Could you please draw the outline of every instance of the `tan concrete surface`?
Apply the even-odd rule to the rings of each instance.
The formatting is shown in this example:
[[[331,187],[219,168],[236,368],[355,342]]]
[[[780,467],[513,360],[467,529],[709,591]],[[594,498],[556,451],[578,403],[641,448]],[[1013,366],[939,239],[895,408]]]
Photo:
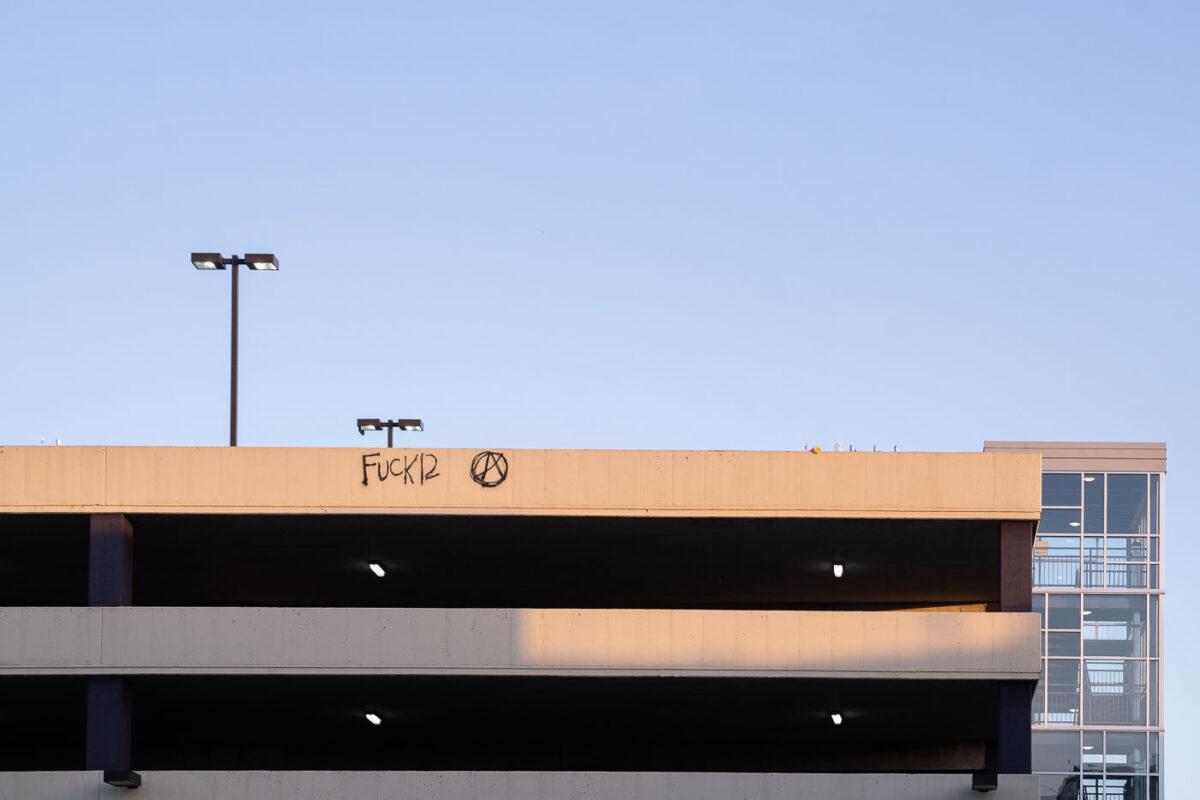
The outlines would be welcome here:
[[[971,791],[969,774],[806,774],[533,772],[142,772],[143,784],[132,796],[128,790],[103,785],[100,772],[57,772],[0,773],[0,798],[51,800],[114,800],[136,796],[137,800],[413,800],[661,800],[976,800],[1038,800],[1037,776],[1000,775],[998,791],[983,795]]]
[[[761,516],[1036,520],[1039,516],[1041,459],[1035,454],[953,453],[812,453],[800,452],[506,450],[507,476],[498,486],[484,487],[470,477],[477,450],[349,448],[7,447],[0,447],[0,512],[317,513],[457,513],[576,514],[634,516]]]
[[[1040,453],[1043,458],[1043,469],[1047,471],[1140,472],[1166,472],[1166,443],[1107,443],[1085,442],[1009,441],[989,441],[984,443],[984,452],[995,453]]]
[[[653,674],[721,676],[862,677],[1036,680],[1040,672],[1040,621],[1035,613],[994,613],[569,609],[352,609],[346,608],[28,607],[0,609],[0,674],[277,673],[427,673],[584,675]]]

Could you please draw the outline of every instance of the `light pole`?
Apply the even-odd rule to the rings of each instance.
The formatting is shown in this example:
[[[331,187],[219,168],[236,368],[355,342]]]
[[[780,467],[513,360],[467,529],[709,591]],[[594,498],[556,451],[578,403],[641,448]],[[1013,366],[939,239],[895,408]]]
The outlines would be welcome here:
[[[278,261],[274,254],[246,254],[243,258],[235,255],[225,259],[220,253],[191,253],[191,261],[196,268],[202,270],[223,270],[228,266],[232,266],[231,336],[230,447],[237,446],[237,387],[238,365],[238,286],[239,266],[244,265],[255,271],[278,270]]]
[[[398,428],[404,431],[423,431],[423,425],[420,419],[383,420],[358,418],[357,425],[360,435],[365,435],[365,432],[379,430],[386,428],[388,432],[388,440],[387,445],[390,450],[393,446],[393,429]]]

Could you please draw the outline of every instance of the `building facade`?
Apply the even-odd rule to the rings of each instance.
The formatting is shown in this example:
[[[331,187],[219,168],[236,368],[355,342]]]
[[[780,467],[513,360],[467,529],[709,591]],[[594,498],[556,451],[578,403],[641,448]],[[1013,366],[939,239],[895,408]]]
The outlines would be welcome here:
[[[0,468],[0,797],[93,799],[135,790],[144,798],[283,800],[418,798],[837,798],[841,800],[949,800],[987,789],[993,798],[1033,800],[1039,779],[1032,774],[1028,713],[1042,661],[1039,616],[1033,609],[1031,550],[1041,507],[1041,457],[1022,453],[805,453],[2,447]]]
[[[1041,613],[1044,640],[1042,678],[1032,706],[1033,769],[1041,774],[1041,798],[1094,798],[1098,800],[1160,799],[1164,729],[1162,616],[1166,447],[1159,443],[987,442],[985,452],[1034,452],[1043,454],[1042,514],[1035,543],[1033,571],[1034,608]]]

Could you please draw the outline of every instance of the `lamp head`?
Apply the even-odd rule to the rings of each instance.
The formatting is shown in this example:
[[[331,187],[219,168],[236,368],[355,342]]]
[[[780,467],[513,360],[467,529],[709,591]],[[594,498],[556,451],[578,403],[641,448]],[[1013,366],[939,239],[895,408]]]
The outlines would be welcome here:
[[[223,257],[218,253],[191,253],[191,260],[195,268],[203,270],[221,270],[225,269],[225,265]]]
[[[252,270],[278,270],[279,266],[278,260],[274,254],[247,254],[243,259]]]

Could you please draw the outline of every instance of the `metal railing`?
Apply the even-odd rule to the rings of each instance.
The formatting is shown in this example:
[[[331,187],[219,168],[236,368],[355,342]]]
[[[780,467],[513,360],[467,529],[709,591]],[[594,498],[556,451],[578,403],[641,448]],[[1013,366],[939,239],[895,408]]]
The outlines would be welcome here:
[[[1082,563],[1078,557],[1068,556],[1035,556],[1033,564],[1033,586],[1039,587],[1101,588],[1106,585],[1110,588],[1147,588],[1147,564],[1108,564],[1107,569],[1102,561],[1085,558]]]

